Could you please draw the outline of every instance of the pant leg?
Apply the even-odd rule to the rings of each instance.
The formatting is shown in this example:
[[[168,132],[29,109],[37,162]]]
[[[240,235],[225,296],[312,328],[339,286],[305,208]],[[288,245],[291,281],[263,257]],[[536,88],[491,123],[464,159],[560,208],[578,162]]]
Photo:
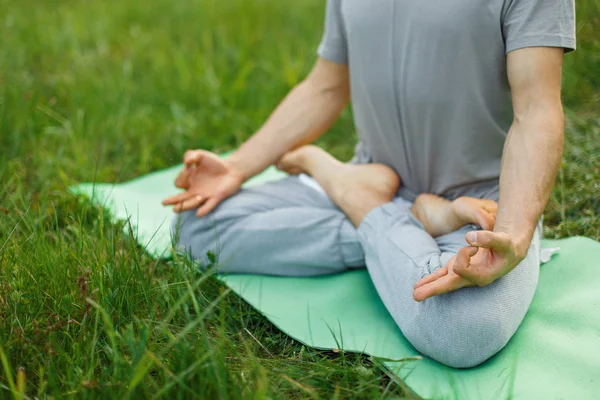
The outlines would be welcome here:
[[[370,212],[357,231],[364,249],[367,268],[377,290],[385,305],[405,336],[418,351],[444,364],[459,368],[472,367],[486,360],[504,347],[520,325],[532,300],[538,280],[539,268],[540,228],[537,229],[526,259],[507,275],[487,286],[467,288],[431,298],[419,303],[413,299],[413,286],[418,280],[444,265],[462,247],[467,245],[464,236],[472,227],[465,227],[458,231],[435,240],[424,231],[419,222],[410,214],[410,203],[399,199]]]
[[[206,263],[206,254],[210,251],[218,257],[219,271],[229,273],[254,273],[272,275],[308,276],[334,273],[355,267],[364,267],[364,254],[355,228],[342,212],[322,193],[300,182],[296,176],[254,187],[242,189],[239,193],[226,200],[205,217],[197,218],[193,210],[175,216],[172,225],[172,232],[181,250],[188,252],[196,259]]]
[[[206,217],[198,219],[192,210],[174,219],[173,229],[180,245],[201,261],[209,250],[218,255],[222,272],[305,276],[338,272],[366,264],[376,288],[388,310],[404,334],[417,350],[440,362],[453,367],[469,367],[481,363],[504,347],[521,322],[530,304],[537,282],[539,267],[540,232],[538,228],[526,259],[508,275],[483,288],[467,288],[418,303],[413,300],[413,286],[418,280],[444,265],[465,244],[464,234],[472,228],[468,227],[435,240],[428,235],[410,212],[411,203],[400,198],[371,212],[357,231],[339,209],[317,191],[302,184],[295,177],[242,191],[224,202]]]

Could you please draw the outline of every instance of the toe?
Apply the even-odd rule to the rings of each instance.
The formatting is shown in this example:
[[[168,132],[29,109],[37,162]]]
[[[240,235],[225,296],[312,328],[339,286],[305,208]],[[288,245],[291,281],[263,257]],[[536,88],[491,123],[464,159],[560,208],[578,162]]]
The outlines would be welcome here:
[[[482,207],[487,211],[491,213],[496,213],[498,208],[498,205],[496,201],[490,200],[485,199],[481,201],[482,203]]]
[[[477,224],[481,226],[484,230],[493,230],[495,223],[495,214],[492,214],[484,210],[480,210],[476,212],[476,216]]]

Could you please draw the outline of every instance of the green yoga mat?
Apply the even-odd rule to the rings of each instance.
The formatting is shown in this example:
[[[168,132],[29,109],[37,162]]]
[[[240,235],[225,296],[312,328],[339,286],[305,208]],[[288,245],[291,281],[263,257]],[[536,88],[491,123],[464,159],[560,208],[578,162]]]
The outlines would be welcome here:
[[[425,398],[488,399],[587,399],[600,398],[600,244],[590,239],[575,237],[567,240],[544,240],[543,247],[561,247],[560,254],[542,266],[539,285],[531,307],[522,325],[504,350],[482,365],[472,369],[460,370],[449,368],[426,358],[400,361],[386,361],[385,365],[419,395]],[[363,352],[376,357],[395,360],[411,358],[419,355],[401,334],[381,302],[364,269],[341,274],[309,278],[272,277],[245,275],[222,276],[222,280],[284,332],[306,345],[322,349],[342,348],[347,351]],[[170,255],[171,243],[169,231],[171,211],[159,203],[166,195],[175,192],[173,181],[181,165],[122,184],[82,184],[72,188],[73,193],[83,194],[111,210],[114,219],[129,219],[134,228],[136,240],[156,258]],[[246,184],[252,185],[280,178],[283,174],[271,169]]]

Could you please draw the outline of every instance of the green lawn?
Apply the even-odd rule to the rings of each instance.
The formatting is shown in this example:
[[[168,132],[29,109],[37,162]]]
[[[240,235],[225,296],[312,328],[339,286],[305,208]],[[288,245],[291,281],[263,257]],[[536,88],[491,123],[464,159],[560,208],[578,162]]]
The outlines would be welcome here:
[[[0,0],[0,331],[0,397],[64,397],[89,398],[155,397],[178,398],[366,398],[386,396],[409,396],[401,384],[365,356],[315,351],[285,336],[208,274],[200,274],[184,261],[165,262],[152,260],[99,209],[68,195],[66,188],[81,181],[120,182],[179,162],[186,148],[232,149],[257,129],[281,97],[310,70],[322,28],[324,0],[209,0],[153,1]],[[600,36],[600,0],[578,0],[579,51],[565,57],[564,99],[568,117],[566,151],[561,173],[546,214],[547,237],[585,235],[600,239]],[[346,111],[337,125],[319,142],[338,157],[349,159],[354,143],[350,111]]]

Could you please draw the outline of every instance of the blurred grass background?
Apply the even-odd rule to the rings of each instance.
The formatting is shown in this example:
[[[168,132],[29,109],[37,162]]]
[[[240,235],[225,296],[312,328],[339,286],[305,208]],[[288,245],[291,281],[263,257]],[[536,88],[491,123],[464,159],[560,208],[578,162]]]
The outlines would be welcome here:
[[[104,211],[79,201],[66,192],[66,187],[82,181],[119,182],[178,163],[186,148],[233,149],[257,129],[284,94],[306,75],[315,60],[315,50],[322,31],[324,0],[302,0],[291,3],[278,0],[211,0],[153,1],[0,0],[0,273],[0,398],[16,396],[99,398],[148,397],[189,398],[363,398],[411,395],[400,383],[364,356],[316,351],[289,339],[207,274],[200,274],[183,260],[153,261],[122,233],[123,226],[109,223]],[[565,56],[563,95],[567,116],[566,149],[559,178],[546,212],[546,236],[553,237],[584,235],[600,240],[600,0],[578,0],[578,51]],[[355,142],[349,110],[319,143],[340,158],[349,159]]]

